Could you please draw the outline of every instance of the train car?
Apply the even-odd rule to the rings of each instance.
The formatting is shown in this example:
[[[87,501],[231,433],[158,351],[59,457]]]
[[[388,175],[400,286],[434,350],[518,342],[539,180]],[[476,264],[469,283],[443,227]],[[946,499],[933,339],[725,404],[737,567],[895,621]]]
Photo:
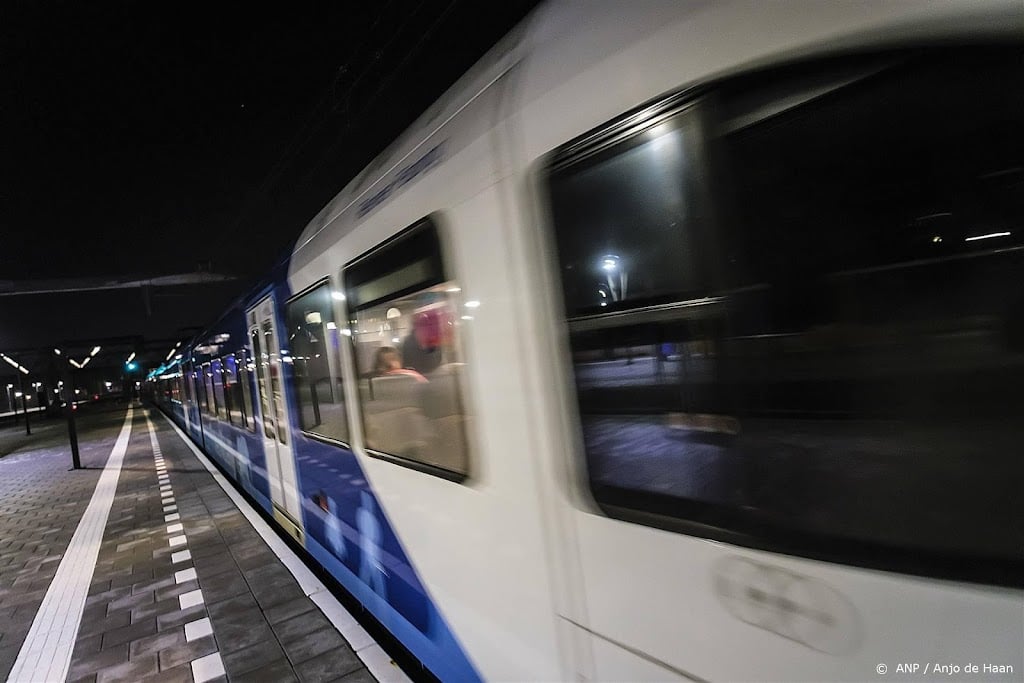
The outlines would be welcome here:
[[[441,680],[860,680],[941,665],[1007,667],[987,670],[1021,675],[1024,442],[1024,7],[1012,2],[588,2],[544,3],[311,220],[275,273],[188,347],[164,379],[177,393],[176,419],[305,551]]]

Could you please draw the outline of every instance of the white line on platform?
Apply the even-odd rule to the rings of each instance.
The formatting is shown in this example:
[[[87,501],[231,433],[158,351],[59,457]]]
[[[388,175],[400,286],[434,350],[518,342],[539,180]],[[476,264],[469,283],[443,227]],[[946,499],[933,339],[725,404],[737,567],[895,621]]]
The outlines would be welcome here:
[[[122,427],[88,505],[44,597],[7,681],[63,681],[67,676],[75,643],[110,509],[113,502],[124,457],[128,447],[131,430],[133,410],[129,407]]]

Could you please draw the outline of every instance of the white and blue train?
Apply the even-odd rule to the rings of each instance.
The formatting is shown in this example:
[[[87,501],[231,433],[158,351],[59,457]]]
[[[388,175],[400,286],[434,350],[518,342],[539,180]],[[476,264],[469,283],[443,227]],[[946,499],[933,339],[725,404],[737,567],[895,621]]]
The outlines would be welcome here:
[[[865,680],[915,664],[1001,665],[1021,676],[1024,557],[1024,4],[1009,2],[586,2],[544,3],[311,220],[280,267],[160,372],[161,403],[205,451],[432,673],[443,680]]]

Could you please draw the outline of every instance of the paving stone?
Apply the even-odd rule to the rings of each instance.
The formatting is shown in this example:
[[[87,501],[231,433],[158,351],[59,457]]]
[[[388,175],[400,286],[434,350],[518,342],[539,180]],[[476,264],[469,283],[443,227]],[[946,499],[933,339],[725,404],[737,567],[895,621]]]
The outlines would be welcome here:
[[[152,576],[152,570],[150,573],[151,578],[148,582],[132,584],[132,593],[136,594],[153,591],[154,592],[167,587],[176,585],[173,576],[165,576],[158,579]],[[163,599],[158,593],[156,597],[157,602]]]
[[[230,676],[230,680],[248,683],[265,683],[269,681],[276,683],[290,683],[298,680],[294,673],[293,669],[287,659],[281,659],[236,676]]]
[[[88,637],[81,637],[77,639],[74,650],[74,656],[82,656],[98,652],[102,649],[103,633]]]
[[[209,603],[215,602],[236,596],[250,593],[250,587],[238,570],[222,572],[209,577],[203,572],[202,577],[202,584],[204,595]]]
[[[273,624],[273,629],[280,641],[284,643],[321,629],[331,628],[330,622],[326,618],[319,610],[304,613],[290,619]]]
[[[297,583],[292,586],[287,588],[265,589],[261,586],[254,586],[253,591],[256,598],[261,607],[265,609],[291,601],[300,600],[306,597],[302,590],[298,588]]]
[[[198,589],[200,585],[196,579],[179,584],[174,584],[172,579],[171,585],[156,591],[157,600],[161,601],[171,598],[175,598],[186,593],[189,593]],[[204,587],[203,592],[204,600],[206,600],[206,592]]]
[[[83,620],[79,628],[78,637],[81,638],[103,633],[124,627],[130,625],[130,612],[126,611],[122,611],[101,619],[97,619],[87,622]]]
[[[163,670],[158,673],[147,678],[146,683],[193,683],[192,671],[188,662],[168,670]],[[269,683],[268,680],[263,683]]]
[[[315,631],[292,641],[283,643],[283,647],[290,661],[296,664],[303,662],[335,648],[348,648],[347,644],[336,629],[332,627]]]
[[[108,615],[112,615],[116,612],[126,610],[130,611],[133,608],[153,603],[155,594],[151,591],[133,595],[129,595],[110,602],[108,605]],[[130,592],[130,585],[128,588]]]
[[[157,617],[181,610],[177,597],[172,597],[167,599],[138,607],[131,610],[131,619],[132,623],[151,617]]]
[[[97,672],[97,683],[133,683],[158,672],[157,654],[151,653],[133,659],[122,664],[105,668]]]
[[[181,664],[186,663],[212,653],[218,650],[214,636],[209,636],[198,640],[164,649],[159,652],[159,660],[161,670],[173,668]]]
[[[69,678],[66,683],[95,683],[97,678],[96,673],[92,673],[87,675],[72,679],[73,678]]]
[[[262,641],[275,639],[274,632],[258,612],[249,618],[241,619],[233,616],[229,619],[213,617],[211,619],[218,641],[221,645],[222,652],[228,653],[245,648]]]
[[[347,674],[338,680],[338,683],[378,683],[378,680],[364,667]]]
[[[269,623],[275,624],[312,610],[317,609],[316,604],[307,598],[299,600],[295,600],[277,605],[266,610],[264,614]]]
[[[162,650],[180,646],[187,643],[183,628],[174,628],[176,629],[166,631],[131,642],[129,646],[129,657],[131,659],[151,653],[156,653]]]
[[[295,671],[302,683],[326,683],[362,667],[362,663],[353,651],[346,647],[339,647],[325,652],[300,663],[295,666]]]
[[[238,571],[238,568],[230,554],[225,553],[197,558],[192,558],[192,563],[200,574],[204,577],[211,577],[226,571]]]
[[[216,618],[236,615],[242,618],[247,618],[254,613],[259,613],[260,609],[258,604],[255,599],[251,594],[242,594],[226,599],[209,603],[207,607],[212,617]]]
[[[228,677],[233,679],[238,675],[258,668],[276,661],[285,659],[285,654],[277,640],[272,637],[268,639],[238,650],[228,652],[222,650],[222,657]]]
[[[119,665],[128,661],[128,644],[123,644],[72,660],[68,675],[70,679],[97,672],[102,669]]]
[[[149,618],[115,630],[109,631],[103,634],[103,640],[102,649],[108,649],[113,646],[139,639],[156,633],[156,618]]]

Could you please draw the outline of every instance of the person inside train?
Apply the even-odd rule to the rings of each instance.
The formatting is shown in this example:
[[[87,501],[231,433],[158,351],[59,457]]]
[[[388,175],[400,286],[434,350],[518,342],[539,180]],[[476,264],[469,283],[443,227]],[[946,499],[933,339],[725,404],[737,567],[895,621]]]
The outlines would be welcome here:
[[[406,367],[413,368],[423,374],[428,374],[432,372],[441,364],[443,355],[442,344],[442,331],[444,320],[443,310],[433,309],[422,310],[413,315],[413,330],[404,338],[402,346],[402,356],[405,360]]]
[[[426,382],[428,381],[421,373],[414,369],[404,367],[402,361],[402,357],[399,351],[393,347],[389,346],[383,346],[376,349],[374,368],[374,376],[408,375],[413,377],[419,382]]]

